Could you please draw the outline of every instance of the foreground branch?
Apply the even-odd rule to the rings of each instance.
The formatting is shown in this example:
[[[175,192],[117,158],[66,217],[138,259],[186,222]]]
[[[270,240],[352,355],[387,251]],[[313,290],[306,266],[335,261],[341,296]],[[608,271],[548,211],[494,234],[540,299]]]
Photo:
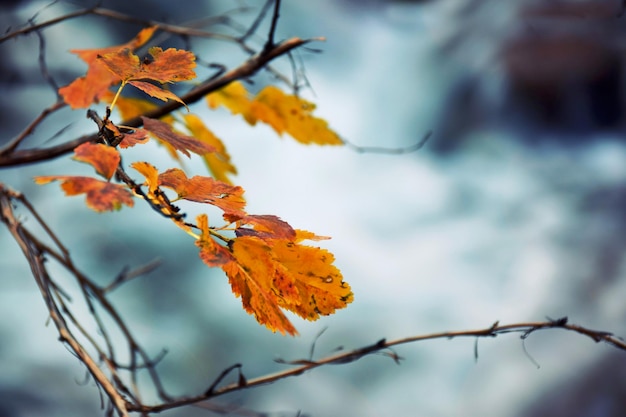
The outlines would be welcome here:
[[[129,410],[147,413],[152,412],[157,412],[205,401],[215,397],[245,389],[273,383],[280,380],[301,375],[310,370],[328,365],[342,365],[351,363],[371,354],[378,353],[385,355],[399,363],[401,359],[391,348],[399,345],[437,339],[451,339],[463,337],[486,338],[511,333],[518,333],[523,341],[531,334],[541,330],[556,329],[564,329],[590,338],[595,342],[603,342],[626,352],[626,343],[620,338],[609,332],[590,329],[579,325],[568,323],[568,319],[564,317],[556,320],[550,320],[542,322],[530,322],[501,325],[497,322],[487,328],[475,330],[452,331],[413,336],[389,341],[382,339],[374,344],[329,356],[318,360],[308,359],[290,360],[292,361],[276,360],[279,364],[296,365],[293,368],[275,373],[251,379],[246,379],[241,370],[241,365],[237,364],[224,370],[206,392],[199,396],[180,399],[176,401],[153,406],[146,406],[136,409],[131,406]],[[239,372],[238,382],[218,387],[220,381],[234,369]]]

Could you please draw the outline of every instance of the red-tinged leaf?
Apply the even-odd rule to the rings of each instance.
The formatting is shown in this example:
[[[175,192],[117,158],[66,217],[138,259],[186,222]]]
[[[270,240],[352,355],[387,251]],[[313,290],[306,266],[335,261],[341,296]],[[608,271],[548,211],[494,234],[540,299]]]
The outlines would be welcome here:
[[[270,248],[260,239],[253,237],[242,237],[234,240],[231,245],[232,256],[235,260],[224,264],[222,268],[228,277],[234,294],[242,299],[242,303],[245,311],[254,316],[258,322],[274,332],[278,331],[284,334],[297,335],[296,329],[280,309],[280,293],[274,290],[272,281],[275,274],[275,266],[270,253]]]
[[[72,50],[71,52],[77,54],[82,60],[88,64],[88,69],[86,75],[75,80],[67,86],[60,88],[59,91],[65,102],[70,105],[73,109],[89,107],[93,103],[99,101],[102,97],[108,93],[109,87],[119,82],[119,78],[110,71],[98,58],[99,55],[103,55],[120,50],[127,49],[133,50],[141,46],[147,42],[157,28],[155,26],[141,30],[137,36],[126,44],[104,48],[84,50]]]
[[[140,71],[141,65],[140,58],[129,49],[126,48],[113,51],[109,53],[99,55],[98,58],[110,71],[120,79],[120,81],[126,82],[131,79],[134,79],[136,74]]]
[[[149,139],[148,134],[146,130],[139,128],[135,128],[132,132],[123,134],[124,136],[122,140],[119,144],[119,148],[127,148],[132,147],[138,144],[142,144],[147,143]]]
[[[204,155],[203,158],[214,179],[233,185],[228,176],[237,174],[237,170],[231,162],[231,158],[227,151],[222,141],[218,138],[207,128],[199,117],[193,114],[187,114],[183,116],[187,128],[194,137],[214,148],[214,152]]]
[[[203,261],[206,264],[210,267],[215,267],[222,266],[227,263],[233,261],[233,258],[228,249],[223,246],[218,244],[213,238],[210,233],[208,223],[208,218],[206,214],[197,215],[197,225],[201,232],[200,239],[197,240],[195,244],[200,248],[200,257]]]
[[[153,47],[148,50],[153,60],[142,66],[142,71],[145,75],[141,78],[147,78],[162,83],[171,83],[194,79],[196,76],[194,69],[196,65],[194,54],[189,51],[170,48],[164,51],[159,47]]]
[[[204,155],[214,151],[215,149],[211,146],[192,137],[179,134],[173,131],[170,125],[158,120],[141,116],[145,127],[144,128],[150,132],[159,139],[171,145],[177,150],[190,157],[189,151],[193,152],[200,155]]]
[[[232,213],[224,213],[225,220],[232,223],[237,222],[238,226],[235,232],[238,236],[255,236],[270,242],[274,239],[279,239],[294,240],[296,237],[296,232],[288,223],[282,220],[278,216],[272,215],[250,215],[238,216]],[[252,228],[243,227],[246,225],[252,226]]]
[[[158,82],[162,84],[176,82],[193,79],[196,75],[193,69],[196,65],[195,61],[195,57],[192,52],[171,48],[165,51],[158,47],[152,47],[149,51],[153,58],[152,61],[147,61],[143,62],[129,49],[116,50],[107,54],[101,54],[99,57],[109,70],[119,77],[124,82],[135,80],[150,80]]]
[[[124,83],[128,83],[143,91],[151,96],[164,101],[171,99],[185,104],[177,95],[156,85],[145,81],[149,80],[163,84],[193,79],[196,75],[193,69],[196,65],[193,53],[172,48],[165,51],[157,47],[152,47],[149,51],[153,58],[152,62],[146,61],[142,62],[130,49],[118,50],[98,57],[106,67]]]
[[[209,177],[195,176],[191,178],[187,178],[186,174],[181,169],[173,168],[164,172],[159,175],[159,185],[173,189],[178,194],[178,198],[201,203],[206,203],[211,204],[221,209],[225,212],[229,212],[238,214],[243,212],[245,201],[243,197],[244,190],[238,186],[232,186]]]
[[[173,100],[183,104],[186,108],[186,104],[175,94],[168,90],[162,88],[150,83],[141,81],[129,81],[129,84],[139,89],[145,93],[162,101]]]
[[[102,144],[96,144],[88,142],[80,145],[73,150],[75,154],[74,159],[87,163],[93,166],[97,173],[109,180],[115,172],[119,164],[121,158],[118,152],[115,148]]]
[[[125,187],[121,185],[95,179],[90,177],[72,176],[42,176],[34,178],[37,184],[45,184],[54,181],[61,181],[61,187],[64,191],[66,195],[71,196],[81,194],[86,194],[86,200],[87,206],[98,212],[118,210],[125,204],[131,208],[134,203],[131,194]]]

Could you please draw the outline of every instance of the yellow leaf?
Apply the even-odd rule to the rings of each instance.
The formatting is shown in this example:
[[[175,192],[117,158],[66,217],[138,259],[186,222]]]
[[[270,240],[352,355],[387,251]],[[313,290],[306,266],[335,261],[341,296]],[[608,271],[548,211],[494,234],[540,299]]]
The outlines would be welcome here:
[[[325,120],[312,116],[316,105],[294,95],[285,94],[275,86],[268,86],[263,89],[252,100],[250,94],[240,82],[234,82],[219,90],[210,94],[206,98],[210,108],[216,108],[221,105],[227,108],[234,114],[241,114],[249,124],[254,125],[258,121],[268,124],[280,135],[286,132],[300,143],[307,144],[332,145],[342,145],[344,141],[330,128]]]
[[[241,114],[248,123],[252,125],[256,124],[256,119],[251,111],[251,100],[248,92],[242,83],[238,81],[234,81],[219,90],[208,95],[205,97],[210,108],[214,109],[220,106],[223,106],[230,110],[233,114]]]
[[[183,116],[186,125],[192,136],[214,148],[214,152],[203,155],[203,158],[213,177],[218,180],[232,185],[232,181],[228,177],[228,175],[237,175],[236,167],[231,162],[231,158],[227,151],[223,142],[212,133],[204,124],[198,116],[192,114],[188,114]]]
[[[276,278],[274,284],[279,290],[287,288],[293,296],[280,298],[285,304],[285,308],[309,320],[316,320],[321,315],[329,315],[353,301],[353,296],[350,286],[343,281],[342,275],[338,268],[333,265],[334,257],[331,253],[324,249],[298,244],[284,240],[279,240],[272,245],[272,252],[276,266]],[[293,292],[292,284],[298,290]]]
[[[314,104],[293,95],[286,95],[279,88],[272,86],[267,86],[255,97],[255,102],[261,103],[273,110],[280,120],[284,121],[284,130],[300,143],[309,144],[313,143],[323,145],[342,145],[343,141],[339,138],[337,134],[328,127],[328,123],[324,120],[313,116],[312,113],[315,108]],[[282,133],[282,126],[277,128],[274,115],[269,116],[265,110],[256,114],[259,119],[272,125],[278,133]]]

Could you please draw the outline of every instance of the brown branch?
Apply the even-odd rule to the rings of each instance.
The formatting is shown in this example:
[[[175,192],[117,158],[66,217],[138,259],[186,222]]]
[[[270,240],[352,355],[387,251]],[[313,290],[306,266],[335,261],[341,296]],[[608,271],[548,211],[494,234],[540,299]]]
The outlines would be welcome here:
[[[310,42],[323,40],[323,38],[302,39],[295,37],[278,44],[272,49],[253,56],[239,66],[214,79],[210,79],[199,85],[180,98],[188,105],[201,100],[204,96],[221,88],[236,80],[248,78],[263,68],[271,61],[287,53],[292,50]],[[52,147],[41,149],[30,149],[11,152],[0,152],[0,167],[6,167],[46,161],[69,153],[76,147],[85,142],[98,142],[98,134],[91,135],[85,135],[71,141]],[[120,125],[131,127],[140,127],[142,123],[141,116],[158,119],[181,108],[183,104],[173,101],[137,117],[124,121]]]
[[[58,101],[42,111],[40,115],[35,118],[21,133],[4,147],[5,148],[0,149],[0,160],[5,156],[11,154],[15,155],[14,151],[25,138],[32,134],[38,125],[47,117],[54,112],[66,106],[66,104],[62,101]]]
[[[179,35],[235,41],[235,37],[227,35],[204,31],[189,27],[170,24],[158,21],[138,18],[109,9],[97,7],[93,7],[69,13],[59,17],[48,20],[38,24],[32,24],[26,27],[8,33],[0,37],[0,43],[12,38],[29,34],[60,23],[64,21],[86,16],[91,15],[103,17],[130,23],[139,24],[145,26],[155,26],[166,32]],[[224,22],[224,16],[216,16],[211,23],[220,23]],[[247,10],[247,8],[239,8],[235,10]],[[207,24],[206,20],[202,23]]]
[[[54,252],[34,238],[32,234],[26,230],[16,218],[13,212],[13,201],[24,199],[22,195],[7,188],[0,182],[0,220],[5,224],[24,254],[28,261],[36,281],[48,308],[50,314],[50,318],[56,326],[61,341],[66,344],[85,366],[93,378],[108,396],[120,416],[128,417],[127,402],[93,359],[76,339],[70,330],[51,292],[50,280],[45,264],[45,254]]]
[[[202,402],[221,395],[241,390],[269,384],[291,377],[298,376],[313,369],[329,365],[349,364],[374,353],[381,353],[391,358],[397,363],[401,358],[389,349],[395,346],[428,340],[443,339],[451,339],[463,337],[486,338],[511,333],[519,333],[524,340],[531,334],[540,330],[555,329],[562,329],[570,331],[589,337],[595,342],[604,342],[618,349],[626,351],[626,342],[609,332],[590,329],[576,324],[569,324],[566,317],[556,320],[550,320],[542,322],[530,322],[501,325],[497,322],[487,328],[482,329],[444,332],[413,336],[389,341],[382,339],[371,345],[336,354],[317,360],[311,358],[290,361],[278,360],[279,363],[296,366],[290,369],[251,379],[244,379],[232,384],[220,387],[216,387],[227,372],[233,369],[239,369],[239,364],[225,369],[205,393],[194,397],[183,398],[172,402],[150,406],[143,406],[139,408],[129,407],[129,411],[138,411],[146,413],[157,412]]]

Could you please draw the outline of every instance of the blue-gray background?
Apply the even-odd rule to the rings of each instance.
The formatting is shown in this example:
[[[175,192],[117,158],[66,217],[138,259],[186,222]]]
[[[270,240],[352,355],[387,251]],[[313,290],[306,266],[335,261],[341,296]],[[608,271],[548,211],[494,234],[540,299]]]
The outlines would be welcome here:
[[[325,36],[327,42],[311,45],[324,53],[301,51],[295,55],[304,65],[311,87],[302,93],[343,137],[358,145],[394,148],[411,145],[432,129],[433,137],[421,152],[404,155],[359,154],[345,148],[303,146],[262,126],[252,127],[225,111],[208,111],[202,103],[192,107],[225,142],[240,172],[235,182],[245,188],[250,213],[279,215],[294,226],[332,237],[326,244],[356,294],[352,306],[314,324],[293,318],[301,336],[293,339],[270,333],[242,311],[222,273],[204,267],[190,238],[141,205],[112,214],[97,214],[85,209],[82,197],[62,198],[58,185],[36,186],[31,182],[34,175],[89,173],[89,168],[62,158],[49,163],[2,170],[0,181],[26,194],[66,245],[81,269],[100,282],[108,282],[125,266],[137,266],[159,257],[163,267],[117,290],[113,298],[144,345],[155,355],[164,346],[170,352],[159,368],[167,377],[166,385],[173,395],[202,392],[224,367],[240,361],[248,378],[285,368],[272,360],[306,358],[315,335],[328,328],[316,344],[316,355],[421,333],[487,327],[497,320],[504,323],[568,316],[572,322],[625,335],[624,220],[626,175],[624,138],[624,25],[619,1],[600,0],[552,2],[483,0],[379,1],[285,1],[277,33],[278,38]],[[479,361],[474,362],[473,339],[440,340],[398,347],[401,366],[382,356],[371,356],[349,365],[323,368],[291,380],[221,398],[217,401],[281,415],[346,416],[622,416],[625,412],[626,355],[571,333],[552,331],[532,335],[523,345],[517,335],[479,341]],[[58,342],[26,263],[8,233],[0,231],[0,417],[100,415],[98,393],[91,380],[84,384],[84,367]],[[0,44],[0,144],[7,142],[55,98],[49,86],[42,81],[37,62],[38,40],[33,34]],[[140,27],[94,17],[75,20],[44,30],[49,69],[61,86],[84,72],[85,66],[67,50],[100,47],[126,42]],[[104,1],[103,6],[144,17],[180,23],[231,10],[244,2]],[[26,146],[50,145],[94,130],[82,111],[63,111],[38,128]],[[78,2],[2,2],[1,31],[21,26],[37,12],[37,22],[75,10]],[[193,49],[203,61],[236,65],[244,56],[233,44],[192,40]],[[160,149],[149,145],[130,150],[124,161],[149,160],[162,170],[175,165]],[[195,416],[211,414],[206,410],[190,407],[162,415]],[[262,3],[250,1],[253,11],[231,15],[244,26]],[[202,174],[203,164],[191,159],[185,167]],[[271,79],[262,73],[251,88],[256,90]],[[68,123],[73,123],[62,137],[46,141]],[[290,75],[289,61],[281,60],[275,67]],[[180,40],[167,38],[166,45],[184,47]],[[35,223],[26,213],[21,219],[30,227]],[[262,43],[266,25],[258,32],[257,45]],[[52,266],[64,283],[64,272]]]

